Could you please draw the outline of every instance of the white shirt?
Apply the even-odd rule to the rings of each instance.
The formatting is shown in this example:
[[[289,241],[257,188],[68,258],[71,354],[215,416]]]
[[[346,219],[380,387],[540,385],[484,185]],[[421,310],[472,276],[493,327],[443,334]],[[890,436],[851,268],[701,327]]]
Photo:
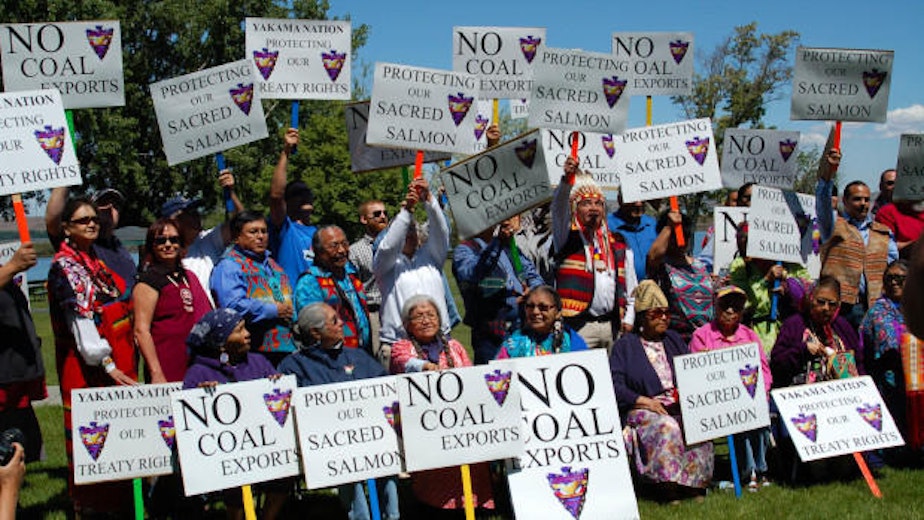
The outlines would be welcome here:
[[[194,274],[208,297],[211,305],[216,306],[209,288],[210,276],[214,267],[220,260],[226,249],[220,225],[207,230],[203,230],[188,248],[185,256],[182,261],[183,267]]]

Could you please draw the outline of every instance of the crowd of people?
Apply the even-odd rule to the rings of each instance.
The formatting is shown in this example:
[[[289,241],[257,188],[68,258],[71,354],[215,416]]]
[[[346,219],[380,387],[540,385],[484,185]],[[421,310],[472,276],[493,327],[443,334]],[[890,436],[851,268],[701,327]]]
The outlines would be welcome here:
[[[313,224],[314,192],[301,180],[289,180],[288,157],[298,145],[298,130],[289,128],[271,181],[268,216],[248,209],[234,196],[234,177],[225,170],[218,181],[230,191],[236,210],[227,223],[202,230],[201,201],[178,196],[166,201],[149,227],[137,265],[114,234],[125,197],[113,188],[71,198],[64,187],[52,191],[45,224],[56,251],[48,277],[48,293],[64,412],[70,493],[75,512],[85,517],[131,511],[130,482],[73,485],[70,393],[78,388],[172,382],[198,387],[293,373],[301,386],[484,364],[494,359],[547,355],[597,348],[607,349],[629,463],[639,491],[666,500],[702,497],[714,478],[713,443],[685,444],[672,360],[680,355],[750,343],[759,344],[767,400],[771,388],[867,374],[873,377],[907,442],[906,448],[864,454],[872,467],[910,461],[924,443],[924,423],[920,395],[907,391],[901,351],[919,347],[902,314],[902,298],[913,244],[924,228],[924,213],[915,204],[891,200],[895,170],[883,172],[879,196],[872,202],[869,186],[855,180],[843,188],[843,212],[831,200],[840,153],[830,149],[823,157],[816,193],[820,237],[820,276],[814,280],[803,266],[747,257],[748,224],[737,226],[739,254],[723,277],[711,275],[711,249],[692,257],[692,221],[676,210],[658,213],[641,203],[622,203],[610,214],[601,188],[569,157],[549,209],[528,215],[529,227],[514,216],[451,249],[451,221],[425,179],[414,179],[393,217],[381,200],[367,200],[357,210],[364,234],[351,243],[340,226]],[[26,242],[0,270],[0,330],[14,347],[0,350],[0,427],[21,429],[26,436],[11,465],[40,459],[42,451],[41,433],[30,402],[45,398],[44,369],[27,302],[13,279],[37,262],[33,245]],[[833,474],[798,462],[784,429],[777,425],[734,436],[740,472],[752,492],[777,481]],[[411,474],[415,506],[433,512],[463,508],[463,485],[456,467]],[[502,470],[495,464],[471,466],[475,506],[488,509],[507,503]],[[179,479],[164,479],[149,496],[165,498],[148,509],[153,515],[184,517],[203,503],[184,499]],[[450,256],[471,331],[471,355],[451,334],[459,318],[442,266]],[[349,518],[371,518],[361,482],[338,489]],[[264,518],[277,517],[296,481],[278,481],[265,486]],[[379,480],[383,518],[400,518],[397,477]],[[229,517],[243,518],[239,494],[224,494]],[[752,185],[744,185],[727,202],[749,205]],[[0,492],[6,496],[9,479],[2,473]],[[690,238],[681,246],[677,231]]]

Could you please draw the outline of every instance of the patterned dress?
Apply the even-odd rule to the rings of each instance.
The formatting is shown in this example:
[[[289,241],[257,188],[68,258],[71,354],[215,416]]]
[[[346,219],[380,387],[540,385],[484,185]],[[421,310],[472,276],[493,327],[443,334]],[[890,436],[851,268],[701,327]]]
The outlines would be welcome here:
[[[665,262],[662,269],[657,274],[657,282],[667,298],[669,305],[670,327],[681,335],[685,342],[689,343],[693,332],[698,328],[712,321],[713,317],[713,289],[711,276],[704,264],[694,259],[689,265],[680,266]]]

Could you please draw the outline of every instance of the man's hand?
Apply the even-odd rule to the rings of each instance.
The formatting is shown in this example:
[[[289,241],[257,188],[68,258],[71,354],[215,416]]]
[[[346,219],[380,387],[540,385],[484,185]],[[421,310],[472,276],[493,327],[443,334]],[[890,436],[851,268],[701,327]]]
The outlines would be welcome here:
[[[284,150],[286,154],[291,154],[296,147],[298,146],[299,142],[299,133],[298,129],[294,128],[289,128],[284,135]]]
[[[291,303],[276,303],[278,318],[286,320],[291,320],[294,314],[293,307]]]
[[[231,169],[225,169],[220,172],[218,179],[220,187],[223,189],[225,188],[233,190],[235,184],[235,180]]]
[[[9,262],[16,273],[23,272],[37,264],[37,255],[35,251],[34,245],[31,241],[21,244]]]

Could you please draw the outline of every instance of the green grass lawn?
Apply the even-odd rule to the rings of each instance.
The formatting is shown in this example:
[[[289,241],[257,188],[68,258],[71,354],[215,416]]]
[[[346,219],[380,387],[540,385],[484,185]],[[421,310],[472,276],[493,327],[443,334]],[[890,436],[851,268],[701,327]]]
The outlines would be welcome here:
[[[756,493],[746,493],[738,500],[732,490],[712,490],[702,504],[690,501],[677,506],[663,505],[644,499],[639,500],[640,516],[645,519],[680,519],[685,520],[706,518],[765,519],[889,519],[924,518],[924,503],[921,499],[924,486],[924,472],[917,470],[885,469],[877,481],[884,496],[882,500],[874,498],[863,480],[795,488],[780,486],[765,488]],[[66,462],[64,447],[62,408],[56,405],[36,408],[44,436],[47,460],[29,465],[20,500],[21,511],[20,518],[33,519],[64,519],[70,507],[66,489]],[[49,386],[58,382],[54,367],[54,346],[47,310],[47,302],[33,303],[33,317],[39,334],[43,339],[43,355],[46,365],[46,376]],[[315,514],[298,514],[291,517],[326,519],[332,516],[321,512],[321,507],[330,507],[330,495],[315,494],[308,509]],[[466,325],[458,325],[452,335],[470,349],[470,331]],[[719,446],[716,473],[728,473],[725,446]],[[409,503],[403,502],[402,518],[418,518]],[[462,311],[461,300],[453,278],[448,275],[453,293]],[[402,497],[410,497],[410,490],[402,487]]]

